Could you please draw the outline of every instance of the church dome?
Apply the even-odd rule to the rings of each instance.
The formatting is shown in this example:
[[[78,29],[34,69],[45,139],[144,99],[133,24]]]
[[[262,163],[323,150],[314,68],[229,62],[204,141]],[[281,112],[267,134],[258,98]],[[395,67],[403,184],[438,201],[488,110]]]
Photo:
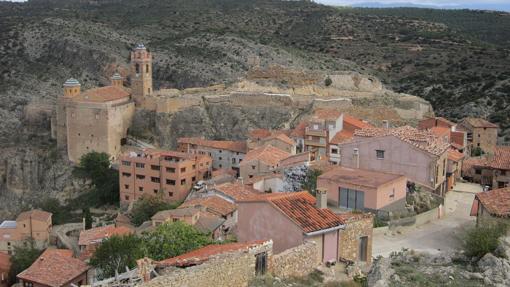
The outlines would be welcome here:
[[[79,81],[73,78],[69,78],[64,84],[64,87],[81,86],[80,85]]]
[[[119,73],[115,73],[111,78],[113,80],[123,80],[123,78]]]

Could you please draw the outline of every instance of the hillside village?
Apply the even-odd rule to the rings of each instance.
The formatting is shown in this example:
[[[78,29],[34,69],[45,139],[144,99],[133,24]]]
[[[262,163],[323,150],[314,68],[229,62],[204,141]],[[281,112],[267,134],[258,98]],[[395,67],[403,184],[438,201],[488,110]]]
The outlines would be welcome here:
[[[76,166],[82,166],[94,155],[106,155],[113,170],[118,171],[118,189],[119,207],[111,211],[111,220],[96,218],[92,222],[84,213],[82,222],[53,226],[51,213],[36,209],[21,214],[13,220],[4,221],[0,226],[0,269],[3,287],[15,282],[22,286],[250,286],[260,277],[269,276],[283,280],[320,272],[332,282],[351,282],[386,287],[390,278],[375,280],[373,275],[380,267],[380,255],[400,251],[403,246],[392,246],[384,250],[380,242],[393,236],[411,236],[414,228],[426,228],[435,222],[455,219],[449,213],[461,213],[465,224],[480,226],[509,223],[510,210],[510,147],[498,144],[498,126],[482,118],[465,118],[457,122],[431,115],[420,117],[417,125],[394,126],[388,120],[372,121],[327,105],[315,107],[309,116],[301,118],[295,126],[281,129],[253,129],[245,131],[246,140],[220,140],[203,137],[183,137],[175,139],[175,150],[164,149],[144,138],[136,138],[131,132],[135,116],[142,111],[162,111],[189,104],[189,98],[154,89],[152,61],[159,56],[140,43],[131,52],[129,73],[112,73],[111,85],[83,90],[78,79],[70,78],[64,82],[51,118],[51,135],[56,141],[59,154]],[[116,270],[109,270],[96,264],[102,255],[114,262],[119,254],[105,248],[109,242],[126,239],[149,242],[145,253],[134,253],[133,258],[120,260]],[[10,257],[28,242],[42,252],[28,268],[14,275],[9,272]],[[159,258],[167,254],[165,238],[174,229],[191,234],[198,239],[174,256]],[[142,223],[134,219],[134,212],[140,202],[160,201],[167,208],[153,211]],[[458,204],[455,210],[449,208],[460,190],[468,206]],[[501,281],[490,281],[496,286],[510,284],[508,273]],[[334,85],[335,78],[326,77],[325,86]]]

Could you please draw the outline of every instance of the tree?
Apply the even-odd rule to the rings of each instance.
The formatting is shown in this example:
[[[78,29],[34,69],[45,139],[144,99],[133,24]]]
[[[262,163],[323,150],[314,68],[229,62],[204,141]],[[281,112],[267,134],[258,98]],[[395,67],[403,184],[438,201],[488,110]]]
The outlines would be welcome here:
[[[55,198],[48,198],[50,197],[43,199],[37,206],[37,208],[41,209],[48,212],[52,213],[52,221],[53,225],[58,225],[66,223],[71,217],[70,210],[64,206],[60,204],[59,200]]]
[[[126,267],[131,268],[136,267],[136,260],[144,257],[143,244],[140,238],[135,235],[126,235],[122,236],[113,236],[102,242],[94,253],[89,263],[99,271],[99,277],[104,278],[113,277],[116,271],[120,273],[124,272]]]
[[[328,76],[325,80],[324,82],[326,87],[330,86],[332,83],[332,79]]]
[[[195,249],[202,247],[211,243],[210,237],[202,233],[189,224],[178,221],[177,222],[167,223],[158,226],[155,231],[143,235],[142,240],[144,243],[145,251],[147,256],[155,260],[161,260],[177,256]]]
[[[119,200],[119,186],[118,171],[111,169],[111,165],[108,154],[104,153],[99,153],[94,151],[83,155],[80,159],[79,165],[74,168],[73,173],[76,176],[82,178],[90,179],[94,188],[93,192],[89,196],[89,200],[84,200],[93,205],[118,204]]]
[[[132,223],[137,226],[148,220],[150,220],[153,215],[160,211],[174,209],[181,204],[177,203],[171,204],[166,202],[159,196],[143,196],[137,201],[136,201],[131,212],[132,218]]]
[[[90,210],[90,208],[87,208],[83,209],[83,215],[85,222],[85,229],[91,229],[92,227],[93,219]]]
[[[302,187],[303,189],[308,191],[313,195],[315,195],[316,190],[317,186],[317,179],[322,173],[322,171],[317,169],[311,169],[307,171],[307,174],[302,183]]]
[[[471,156],[476,157],[476,156],[480,156],[484,154],[484,152],[480,147],[476,147],[472,150],[471,155]]]
[[[11,284],[15,284],[17,274],[21,273],[23,271],[32,265],[35,260],[41,255],[42,251],[34,247],[33,241],[28,240],[24,242],[23,246],[14,246],[14,252],[10,259],[11,267],[9,273],[9,279]]]

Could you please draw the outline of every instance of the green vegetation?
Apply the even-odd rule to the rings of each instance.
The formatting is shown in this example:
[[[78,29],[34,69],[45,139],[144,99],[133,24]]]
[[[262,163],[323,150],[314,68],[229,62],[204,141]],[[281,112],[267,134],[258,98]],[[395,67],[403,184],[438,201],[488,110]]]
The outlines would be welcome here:
[[[325,86],[327,86],[327,87],[331,85],[332,83],[332,79],[329,77],[327,77],[324,82]]]
[[[479,147],[475,147],[471,152],[471,156],[475,157],[480,156],[484,154],[484,151]]]
[[[262,277],[258,277],[251,281],[248,286],[253,287],[285,287],[287,286],[304,287],[363,287],[362,283],[354,281],[349,281],[335,282],[333,281],[325,283],[324,280],[324,273],[318,270],[316,270],[306,276],[282,279],[280,278],[275,278],[268,274]]]
[[[494,253],[497,247],[499,242],[499,238],[506,234],[508,230],[508,224],[497,223],[499,224],[492,224],[475,227],[472,228],[467,231],[464,236],[463,241],[464,248],[468,256],[480,258],[488,253]]]
[[[52,198],[44,198],[36,207],[36,208],[52,213],[52,221],[53,225],[58,225],[74,221],[79,222],[81,218],[80,216],[77,216],[71,213],[71,209],[61,204],[58,199]]]
[[[322,173],[322,171],[317,169],[311,169],[307,171],[307,175],[306,176],[302,182],[302,190],[306,190],[315,196],[317,185],[317,179]]]
[[[80,164],[76,166],[73,172],[75,176],[82,178],[92,180],[93,192],[87,193],[75,200],[76,205],[83,208],[92,206],[113,205],[117,205],[119,201],[119,181],[118,172],[112,169],[108,154],[104,153],[100,153],[93,151],[82,156],[80,160]]]
[[[85,220],[85,228],[86,230],[92,228],[93,219],[90,210],[90,208],[85,208],[82,213]]]
[[[177,256],[212,243],[212,241],[209,236],[198,231],[191,225],[179,221],[177,222],[167,223],[160,225],[152,232],[139,236],[133,235],[117,236],[113,236],[102,243],[98,248],[91,259],[91,265],[99,269],[102,278],[106,278],[115,275],[115,271],[120,273],[124,272],[126,266],[132,269],[136,264],[136,260],[144,257],[148,257],[154,260],[161,260]]]
[[[10,259],[11,263],[11,268],[9,274],[10,285],[16,283],[16,275],[20,273],[24,270],[31,266],[34,261],[41,255],[42,251],[34,247],[34,243],[30,241],[26,241],[24,246],[14,246],[13,254]]]
[[[93,257],[91,259],[90,264],[99,270],[100,270],[99,278],[107,278],[115,276],[115,272],[121,273],[124,272],[126,267],[131,269],[136,266],[136,260],[144,257],[143,242],[135,235],[126,235],[124,236],[113,236],[101,243],[101,244],[94,253]]]
[[[131,220],[134,225],[139,226],[144,222],[150,220],[153,215],[160,211],[165,210],[175,209],[177,207],[181,204],[180,202],[176,203],[168,203],[164,201],[162,197],[158,196],[142,196],[139,200],[135,202],[133,208],[131,212],[132,220]]]

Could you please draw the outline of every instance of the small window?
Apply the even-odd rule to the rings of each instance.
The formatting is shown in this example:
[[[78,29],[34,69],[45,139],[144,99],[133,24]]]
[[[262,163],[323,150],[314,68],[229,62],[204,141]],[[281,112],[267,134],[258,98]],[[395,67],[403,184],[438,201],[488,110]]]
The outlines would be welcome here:
[[[267,254],[268,253],[264,252],[255,255],[256,259],[255,269],[256,273],[256,275],[262,275],[266,274],[267,268]]]
[[[123,185],[125,186],[125,189],[129,189],[129,185],[125,184],[127,185]]]
[[[136,178],[141,180],[145,179],[145,175],[136,175]]]
[[[334,154],[338,154],[338,149],[334,148],[332,148],[331,153]]]
[[[156,194],[158,193],[158,189],[154,189],[153,191],[155,195]]]
[[[131,162],[127,161],[122,161],[122,165],[127,166],[131,166]]]
[[[376,150],[376,155],[377,159],[384,159],[384,155],[385,151],[383,150]]]
[[[154,170],[160,170],[160,166],[158,165],[151,165],[151,169]]]
[[[130,177],[131,175],[131,173],[128,173],[124,172],[121,174],[125,177]]]
[[[169,173],[175,173],[175,168],[170,167],[166,167],[166,171]]]
[[[167,179],[166,182],[167,185],[175,185],[175,180]]]
[[[195,182],[196,181],[196,177],[194,175],[192,178],[192,182]]]
[[[180,169],[180,171],[181,173],[186,172],[186,168],[184,167]]]
[[[393,187],[393,189],[389,196],[392,201],[395,197],[395,190]]]
[[[236,159],[234,158],[232,158],[232,163],[235,164],[236,163]]]
[[[255,170],[256,168],[256,166],[254,165],[252,165],[252,170]]]
[[[222,157],[219,157],[219,160],[222,160]]]
[[[219,150],[219,153],[222,153],[222,150]]]
[[[196,165],[194,163],[192,166],[193,171],[194,170],[196,169]]]
[[[139,191],[142,192],[143,192],[144,188],[143,187],[139,187]]]
[[[482,170],[480,169],[475,169],[475,174],[480,175],[482,174]]]
[[[222,164],[219,164],[219,168],[222,168]]]
[[[125,198],[125,200],[129,200],[129,196],[126,195]]]
[[[186,183],[186,179],[181,179],[181,183],[180,181],[181,185],[185,185]]]
[[[149,64],[146,64],[146,73],[149,73]]]
[[[173,192],[168,192],[169,197],[173,197]]]
[[[253,175],[249,175],[249,178],[253,178]]]
[[[151,177],[151,181],[155,183],[160,183],[160,178],[158,177]]]
[[[136,167],[139,168],[145,168],[145,164],[143,163],[136,163]]]

